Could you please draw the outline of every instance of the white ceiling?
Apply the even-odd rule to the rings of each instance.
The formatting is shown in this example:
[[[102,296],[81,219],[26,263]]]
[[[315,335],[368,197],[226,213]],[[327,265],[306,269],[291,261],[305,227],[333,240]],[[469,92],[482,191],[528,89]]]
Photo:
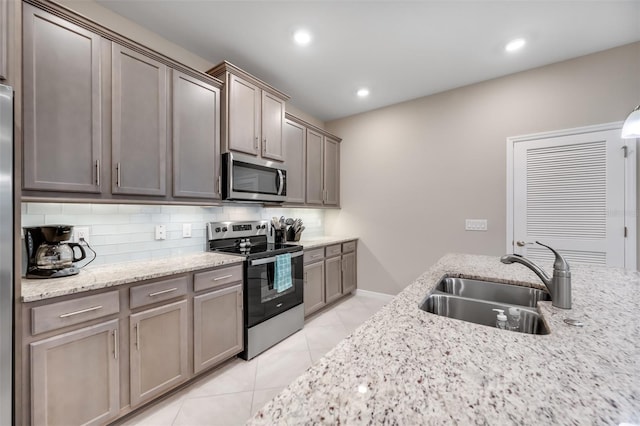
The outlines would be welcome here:
[[[214,63],[228,60],[291,96],[293,105],[323,121],[344,117],[365,111],[625,44],[640,40],[640,0],[622,1],[535,0],[469,1],[357,1],[303,0],[299,1],[129,0],[96,0],[103,6],[132,20]],[[313,35],[313,42],[304,48],[292,43],[293,30],[306,27]],[[526,37],[527,43],[524,49],[514,54],[507,54],[503,47],[511,38]],[[372,94],[366,99],[356,98],[355,93],[360,86],[367,86]]]

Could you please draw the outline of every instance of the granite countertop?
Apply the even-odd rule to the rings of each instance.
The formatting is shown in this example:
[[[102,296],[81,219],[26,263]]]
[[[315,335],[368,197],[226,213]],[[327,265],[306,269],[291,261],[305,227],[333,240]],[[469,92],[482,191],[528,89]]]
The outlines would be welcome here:
[[[322,236],[320,237],[314,237],[308,238],[302,237],[299,242],[287,241],[287,244],[291,244],[302,245],[305,250],[324,246],[328,245],[341,243],[349,241],[357,240],[357,237],[337,236]]]
[[[204,252],[165,259],[129,262],[114,265],[94,266],[88,266],[80,271],[78,275],[63,278],[49,279],[22,279],[22,302],[30,302],[115,286],[140,281],[235,263],[241,263],[244,257],[211,252]],[[320,236],[302,240],[298,242],[288,242],[289,244],[302,245],[305,249],[309,249],[358,239],[353,237],[327,236]]]
[[[22,302],[29,302],[94,290],[145,280],[230,264],[243,262],[243,257],[210,252],[204,252],[195,254],[180,256],[169,259],[160,259],[156,260],[128,262],[114,265],[94,266],[88,266],[75,276],[52,279],[22,279]]]
[[[507,331],[443,317],[422,311],[417,306],[445,273],[475,278],[491,278],[523,285],[539,286],[539,279],[522,265],[504,265],[495,257],[450,254],[445,256],[383,308],[262,408],[249,424],[455,424],[640,424],[640,323],[637,309],[640,304],[640,274],[619,269],[572,265],[573,310],[552,307],[551,302],[539,302],[538,306],[550,331],[549,335],[532,335]],[[584,327],[571,327],[562,322],[566,317],[584,321]]]

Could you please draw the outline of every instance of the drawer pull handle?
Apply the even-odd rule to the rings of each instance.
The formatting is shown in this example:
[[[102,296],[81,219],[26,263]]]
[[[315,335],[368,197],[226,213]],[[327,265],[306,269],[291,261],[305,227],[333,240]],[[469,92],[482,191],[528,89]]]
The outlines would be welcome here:
[[[219,277],[214,278],[213,281],[217,281],[233,277],[233,276],[234,275],[230,274],[228,275],[227,275]]]
[[[69,313],[62,314],[58,317],[61,318],[65,318],[85,313],[98,310],[103,308],[103,306],[102,305],[98,305],[93,307],[73,312]]]
[[[177,288],[172,288],[170,289],[164,290],[152,293],[151,293],[147,296],[152,297],[177,291]]]

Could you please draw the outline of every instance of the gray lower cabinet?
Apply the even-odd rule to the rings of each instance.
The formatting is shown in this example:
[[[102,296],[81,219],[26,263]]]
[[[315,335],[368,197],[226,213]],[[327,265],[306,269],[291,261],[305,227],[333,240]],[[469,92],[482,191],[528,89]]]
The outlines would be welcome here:
[[[173,195],[177,197],[189,197],[219,199],[221,195],[219,191],[220,167],[219,149],[220,119],[220,90],[202,81],[173,70],[173,139]]]
[[[340,256],[325,259],[325,271],[326,275],[325,284],[325,299],[326,303],[330,303],[338,299],[342,296],[342,260]]]
[[[101,37],[63,19],[24,3],[23,8],[23,92],[24,123],[23,136],[23,189],[73,192],[100,193],[101,142],[101,116],[102,94],[100,84],[101,62],[100,49]]]
[[[109,321],[39,341],[30,344],[31,365],[32,417],[30,422],[34,425],[94,425],[103,424],[118,415],[119,405],[118,319]]]
[[[306,128],[302,125],[291,120],[286,120],[284,128],[284,156],[287,169],[287,203],[304,204],[305,200],[306,147]]]
[[[167,82],[168,68],[163,64],[144,55],[113,43],[112,52],[112,193],[117,194],[151,195],[162,196],[166,195],[167,132]]]
[[[325,264],[323,260],[319,262],[313,263],[304,266],[304,306],[305,316],[314,312],[321,308],[325,305]]]
[[[198,373],[227,359],[243,350],[243,288],[242,284],[232,286],[196,296],[193,300],[194,320],[194,372]]]
[[[355,290],[357,286],[357,268],[356,261],[357,263],[356,251],[349,253],[344,253],[342,257],[342,290],[343,294],[349,293]]]
[[[131,406],[135,407],[163,393],[167,390],[188,379],[187,345],[188,341],[187,335],[188,331],[187,300],[183,300],[130,315],[130,380]]]

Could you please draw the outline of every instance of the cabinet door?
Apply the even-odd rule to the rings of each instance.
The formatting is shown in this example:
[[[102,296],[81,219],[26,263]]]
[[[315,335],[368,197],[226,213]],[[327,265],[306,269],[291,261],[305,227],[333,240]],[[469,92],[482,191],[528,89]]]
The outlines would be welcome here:
[[[104,424],[119,413],[119,371],[118,348],[118,319],[57,336],[30,344],[31,359],[32,425],[93,425]]]
[[[174,196],[205,198],[221,198],[218,191],[219,167],[219,156],[220,90],[196,79],[173,70],[173,192]]]
[[[323,204],[323,136],[307,128],[306,139],[306,204]]]
[[[336,141],[325,137],[324,144],[324,166],[323,170],[324,194],[324,204],[326,205],[339,206],[339,179],[340,165],[339,161],[340,157],[340,144]]]
[[[355,290],[357,286],[357,275],[356,252],[350,252],[352,253],[343,254],[342,259],[342,290],[343,294],[349,293]]]
[[[24,133],[23,188],[29,189],[95,193],[100,192],[99,172],[101,153],[100,37],[79,27],[25,3],[23,7],[23,47]]]
[[[194,297],[194,372],[197,373],[207,368],[217,364],[243,351],[243,294],[241,284]]]
[[[230,75],[228,82],[228,91],[229,89],[227,110],[228,114],[227,121],[227,133],[229,149],[255,155],[259,154],[259,148],[261,109],[261,90],[256,86],[234,75]]]
[[[325,259],[326,278],[325,279],[325,298],[327,304],[341,297],[342,293],[342,261],[340,256],[332,258]]]
[[[187,379],[187,334],[188,330],[187,311],[187,300],[170,304],[147,310],[130,316],[130,374],[131,406],[134,407],[162,393]]]
[[[6,80],[8,71],[7,69],[8,42],[8,0],[0,0],[0,80]]]
[[[285,163],[287,170],[287,202],[292,203],[305,203],[305,198],[306,142],[306,128],[298,123],[286,119],[285,124],[284,141]]]
[[[325,305],[325,266],[323,261],[304,266],[304,306],[305,316],[316,311]]]
[[[167,69],[165,65],[114,43],[112,49],[112,125],[112,165],[113,177],[112,192],[116,194],[166,195],[167,107]]]
[[[284,116],[285,114],[285,102],[278,98],[262,90],[262,118],[261,122],[262,138],[262,157],[282,161],[284,160],[283,143]]]

